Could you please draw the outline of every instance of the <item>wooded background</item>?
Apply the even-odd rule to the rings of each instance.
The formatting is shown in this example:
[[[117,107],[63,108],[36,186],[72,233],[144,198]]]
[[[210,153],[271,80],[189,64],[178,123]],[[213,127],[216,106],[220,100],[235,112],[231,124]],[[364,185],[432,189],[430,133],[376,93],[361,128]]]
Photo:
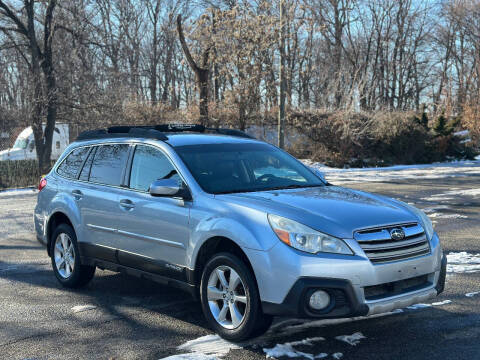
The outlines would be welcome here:
[[[362,162],[374,158],[376,163],[431,161],[454,157],[471,157],[480,135],[480,0],[283,0],[283,22],[280,21],[280,0],[76,0],[68,1],[0,0],[0,132],[14,133],[18,128],[33,125],[41,165],[49,163],[48,138],[53,131],[52,121],[69,123],[72,132],[114,124],[145,124],[169,122],[201,122],[244,129],[252,125],[270,128],[277,122],[280,83],[279,69],[283,52],[286,96],[287,133],[292,151],[342,166],[360,158]],[[456,129],[469,129],[472,141],[459,143],[451,133]],[[199,92],[208,95],[207,104],[200,103]],[[184,50],[179,39],[179,29],[185,34]],[[43,132],[41,123],[48,124]]]

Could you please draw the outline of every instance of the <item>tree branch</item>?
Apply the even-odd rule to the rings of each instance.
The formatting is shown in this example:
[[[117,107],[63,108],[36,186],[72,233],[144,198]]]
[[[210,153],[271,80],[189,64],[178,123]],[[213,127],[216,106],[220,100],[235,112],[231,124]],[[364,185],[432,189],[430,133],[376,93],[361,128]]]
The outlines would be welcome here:
[[[26,36],[28,35],[27,28],[8,6],[1,0],[0,1],[0,9],[3,9],[3,13],[8,17],[15,23],[17,27],[19,32]]]
[[[186,43],[182,27],[181,18],[181,17],[180,13],[177,17],[177,30],[182,48],[186,58],[189,64],[192,68],[194,71],[198,71],[199,69],[190,52],[187,44]]]

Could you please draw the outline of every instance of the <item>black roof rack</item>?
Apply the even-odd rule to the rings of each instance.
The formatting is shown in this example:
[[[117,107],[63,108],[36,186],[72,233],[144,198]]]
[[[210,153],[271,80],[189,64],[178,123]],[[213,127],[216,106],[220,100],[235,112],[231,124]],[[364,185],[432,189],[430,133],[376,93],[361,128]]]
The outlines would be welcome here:
[[[109,128],[85,131],[78,135],[76,141],[99,139],[122,137],[140,137],[160,140],[164,141],[169,139],[168,138],[165,133],[193,132],[200,133],[215,133],[232,136],[247,138],[255,138],[242,131],[234,129],[220,128],[212,128],[197,124],[160,124],[162,125],[144,126],[113,126]]]

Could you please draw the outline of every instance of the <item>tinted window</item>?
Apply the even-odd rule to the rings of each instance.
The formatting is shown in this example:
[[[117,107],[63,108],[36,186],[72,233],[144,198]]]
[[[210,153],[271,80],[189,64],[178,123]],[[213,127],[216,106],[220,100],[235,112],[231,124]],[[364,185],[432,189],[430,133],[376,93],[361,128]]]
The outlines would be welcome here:
[[[92,164],[96,149],[96,147],[94,148],[92,148],[92,150],[88,156],[88,157],[80,173],[79,180],[88,181],[90,173],[91,165]]]
[[[138,145],[136,147],[132,163],[132,167],[130,179],[130,188],[138,190],[147,191],[153,181],[166,178],[180,179],[175,169],[167,157],[159,150],[149,146]]]
[[[121,178],[127,157],[129,144],[116,144],[114,145],[105,145],[99,146],[95,154],[91,168],[89,180],[92,182],[109,185],[113,185],[117,186],[121,184]]]
[[[74,150],[70,153],[60,165],[57,170],[58,174],[65,177],[77,179],[78,173],[89,151],[89,147],[82,147]]]
[[[222,193],[272,190],[276,189],[297,188],[324,186],[322,180],[293,157],[271,145],[259,143],[247,143],[233,144],[226,143],[224,144],[209,144],[178,146],[174,148],[186,164],[197,181],[204,190],[210,193]]]

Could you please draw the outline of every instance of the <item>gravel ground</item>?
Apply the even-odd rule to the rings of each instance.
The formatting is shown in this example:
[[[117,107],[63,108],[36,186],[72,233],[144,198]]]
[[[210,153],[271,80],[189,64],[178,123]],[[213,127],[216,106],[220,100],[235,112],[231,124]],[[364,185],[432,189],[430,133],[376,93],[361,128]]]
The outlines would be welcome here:
[[[315,355],[328,354],[328,359],[341,356],[345,359],[480,359],[480,294],[468,297],[464,294],[480,291],[480,272],[448,275],[446,290],[436,301],[450,300],[451,303],[412,310],[406,309],[400,313],[356,321],[324,323],[277,319],[273,328],[264,336],[245,344],[235,345],[218,340],[207,327],[198,303],[181,291],[125,275],[98,270],[94,280],[84,289],[72,291],[60,287],[51,271],[49,259],[43,246],[38,243],[33,235],[32,214],[36,199],[35,194],[26,192],[21,194],[1,194],[0,199],[0,359],[159,359],[177,354],[188,353],[184,358],[206,359],[221,356],[225,359],[265,359],[264,348],[320,337],[325,338],[287,345],[294,351]],[[447,253],[465,251],[472,254],[480,254],[480,196],[471,189],[480,189],[480,172],[464,177],[391,181],[383,183],[348,183],[349,187],[375,192],[398,198],[434,213],[435,225]],[[358,332],[364,336],[356,346],[335,338]],[[194,355],[195,348],[181,345],[204,336],[202,348]]]

